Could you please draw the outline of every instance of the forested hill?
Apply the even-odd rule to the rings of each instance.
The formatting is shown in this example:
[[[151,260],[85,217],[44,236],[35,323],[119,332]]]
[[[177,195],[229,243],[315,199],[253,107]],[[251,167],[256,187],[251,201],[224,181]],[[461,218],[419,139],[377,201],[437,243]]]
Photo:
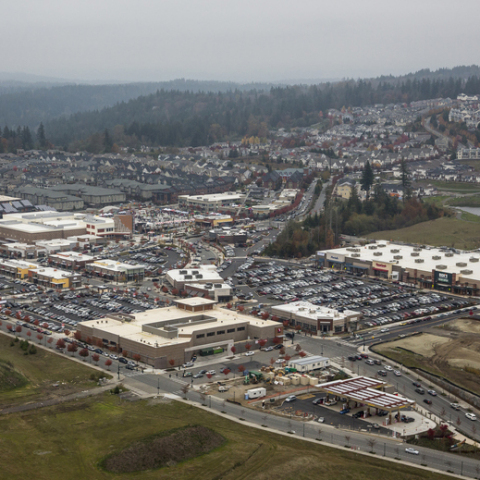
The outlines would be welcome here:
[[[36,129],[41,122],[45,123],[51,120],[62,116],[67,117],[75,113],[103,109],[131,99],[150,94],[162,89],[169,90],[196,92],[203,91],[224,92],[236,89],[240,91],[253,89],[260,90],[267,90],[274,84],[260,83],[239,84],[231,82],[201,81],[180,79],[166,82],[120,84],[104,85],[75,85],[75,84],[45,87],[38,83],[4,82],[0,83],[0,126],[7,125],[11,128],[26,126]]]
[[[445,79],[416,78],[398,82],[375,80],[347,81],[308,86],[304,85],[280,87],[273,87],[268,91],[232,91],[216,93],[163,90],[98,111],[73,114],[70,118],[53,120],[45,125],[48,139],[57,145],[96,150],[101,144],[98,136],[108,129],[116,144],[135,147],[139,144],[171,146],[198,146],[246,135],[264,137],[270,127],[308,126],[318,122],[328,109],[376,104],[401,103],[439,97],[455,97],[462,92],[471,94],[480,92],[480,76],[473,76],[466,79],[452,77]],[[97,135],[96,139],[92,142],[92,135]]]

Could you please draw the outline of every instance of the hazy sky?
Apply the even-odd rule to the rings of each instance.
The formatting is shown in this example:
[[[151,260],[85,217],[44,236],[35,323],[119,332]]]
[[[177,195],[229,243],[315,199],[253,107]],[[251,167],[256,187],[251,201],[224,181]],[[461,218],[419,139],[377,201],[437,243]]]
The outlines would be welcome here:
[[[314,0],[293,1],[271,0],[0,0],[1,27],[0,42],[2,49],[0,72],[20,72],[81,80],[159,81],[180,78],[255,81],[358,77],[406,73],[420,69],[480,64],[479,0],[461,0],[457,2],[442,0]]]

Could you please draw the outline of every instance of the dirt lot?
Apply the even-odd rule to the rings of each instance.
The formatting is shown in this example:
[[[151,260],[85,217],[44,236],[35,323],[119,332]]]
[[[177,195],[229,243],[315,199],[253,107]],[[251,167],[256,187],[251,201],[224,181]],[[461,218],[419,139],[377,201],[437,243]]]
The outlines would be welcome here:
[[[446,328],[438,329],[438,335],[433,328],[431,333],[427,333],[382,344],[373,348],[377,352],[382,354],[409,367],[421,368],[436,375],[442,376],[450,381],[478,394],[480,390],[480,322],[475,322],[471,320],[463,319],[446,324]]]

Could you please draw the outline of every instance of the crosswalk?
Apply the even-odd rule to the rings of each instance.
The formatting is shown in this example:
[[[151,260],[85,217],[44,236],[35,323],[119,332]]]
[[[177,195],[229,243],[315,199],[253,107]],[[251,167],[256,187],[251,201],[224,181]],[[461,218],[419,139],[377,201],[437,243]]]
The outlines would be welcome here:
[[[350,342],[346,340],[337,340],[336,343],[338,345],[342,345],[347,346],[353,348],[358,348],[358,345]]]

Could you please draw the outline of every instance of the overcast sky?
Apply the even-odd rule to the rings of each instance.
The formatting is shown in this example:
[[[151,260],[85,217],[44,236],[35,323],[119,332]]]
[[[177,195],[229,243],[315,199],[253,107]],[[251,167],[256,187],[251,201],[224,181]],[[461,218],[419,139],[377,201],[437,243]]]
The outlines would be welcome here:
[[[79,80],[158,81],[179,78],[249,81],[268,81],[376,76],[383,74],[403,74],[425,68],[435,69],[460,65],[480,64],[480,33],[479,22],[480,4],[479,0],[463,0],[456,2],[441,0],[313,0],[282,1],[278,0],[0,0],[0,12],[3,22],[0,30],[1,58],[0,71],[26,73]]]

